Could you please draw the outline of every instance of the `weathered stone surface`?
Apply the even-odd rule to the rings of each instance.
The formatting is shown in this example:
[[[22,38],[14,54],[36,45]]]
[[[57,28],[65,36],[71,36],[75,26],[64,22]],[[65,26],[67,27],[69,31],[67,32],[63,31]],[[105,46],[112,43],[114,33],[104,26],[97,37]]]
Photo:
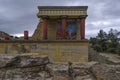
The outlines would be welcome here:
[[[5,67],[10,66],[16,63],[15,61],[17,61],[16,58],[18,55],[16,54],[11,54],[13,55],[7,54],[0,54],[0,68],[1,68]]]
[[[91,48],[89,48],[89,53],[90,51],[89,56],[89,60],[92,61],[97,61],[101,63],[110,64],[116,65],[120,65],[120,56],[119,56],[116,54],[112,54],[108,53],[110,54],[103,53],[99,53],[94,50]]]
[[[95,80],[95,78],[91,75],[87,75],[83,76],[77,76],[75,80]]]
[[[80,77],[80,75],[82,80],[82,76],[84,79],[85,75],[87,78],[88,75],[91,76],[90,68],[96,64],[98,63],[96,62],[90,62],[86,63],[77,63],[73,65],[74,73],[77,78],[77,76]]]
[[[73,68],[75,76],[75,80],[95,80],[95,78],[92,74],[90,69],[92,69],[90,68],[96,64],[98,63],[96,62],[90,62],[86,63],[77,63],[73,65]]]
[[[19,65],[15,65],[18,67],[25,67],[38,66],[45,65],[49,63],[49,61],[48,57],[43,55],[44,56],[40,56],[39,53],[32,53],[34,54],[26,53],[28,54],[24,54],[16,57],[19,59],[20,59],[20,61]]]
[[[112,68],[110,65],[102,64],[97,64],[93,66],[92,66],[91,70],[94,75],[96,76],[97,80],[120,80],[120,71],[116,69],[119,69],[120,67],[116,66],[117,67],[113,66],[115,67],[112,66]]]
[[[49,60],[47,56],[39,56],[39,54],[37,53],[25,53],[27,54],[22,54],[12,55],[14,54],[9,55],[5,55],[5,54],[1,56],[0,61],[0,80],[120,80],[120,65],[115,65],[101,64],[97,62],[91,62],[81,63],[77,63],[73,62],[73,64],[71,66],[66,63],[49,63]]]
[[[108,53],[110,54],[100,53],[99,55],[105,58],[103,59],[106,60],[106,63],[111,64],[120,64],[120,58],[117,54],[112,54]],[[117,57],[115,56],[117,55]]]
[[[0,80],[47,80],[47,79],[51,80],[53,78],[51,77],[47,77],[49,74],[47,72],[39,70],[38,71],[34,70],[36,69],[30,70],[26,68],[26,69],[21,68],[17,68],[15,69],[9,69],[3,72],[2,71],[2,76],[0,73],[1,77],[0,75]]]
[[[68,80],[68,65],[64,63],[56,63],[52,64],[48,64],[47,67],[46,65],[48,72],[51,72],[49,73],[53,76],[53,80]]]
[[[0,68],[7,67],[25,67],[36,66],[45,65],[49,63],[49,60],[47,56],[39,56],[39,54],[37,53],[32,53],[34,54],[30,53],[25,53],[27,54],[23,54],[15,55],[16,54],[8,55],[4,55],[6,54],[0,55]]]
[[[94,76],[91,75],[90,68],[94,65],[98,63],[95,62],[92,62],[88,63],[74,63],[72,66],[72,70],[70,74],[69,71],[69,67],[68,63],[59,63],[49,64],[47,65],[47,69],[48,69],[51,75],[53,75],[53,80],[63,80],[61,79],[66,80],[95,80]]]
[[[1,57],[0,60],[0,80],[45,80],[45,79],[47,80],[47,77],[49,77],[49,79],[53,78],[48,76],[50,76],[45,70],[46,63],[47,65],[49,62],[49,60],[47,56],[39,56],[39,54],[37,53],[32,53],[34,54],[30,53],[28,54],[27,52],[26,54],[22,54],[12,55],[14,54],[9,55],[5,55],[5,54],[0,56]]]

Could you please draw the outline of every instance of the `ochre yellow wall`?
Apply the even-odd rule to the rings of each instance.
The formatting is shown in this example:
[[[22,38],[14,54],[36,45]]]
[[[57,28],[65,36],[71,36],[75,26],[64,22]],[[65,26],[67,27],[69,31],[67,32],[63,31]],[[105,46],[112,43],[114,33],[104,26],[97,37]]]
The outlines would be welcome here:
[[[58,23],[57,19],[51,19],[53,20],[49,20],[48,27],[48,33],[47,33],[49,41],[50,40],[56,40],[56,35]]]
[[[66,62],[70,61],[75,62],[87,62],[88,60],[88,48],[89,42],[73,41],[54,41],[56,42],[52,41],[53,42],[48,41],[44,42],[45,41],[41,42],[16,42],[0,43],[0,53],[3,54],[1,53],[6,54],[13,54],[28,53],[40,53],[40,55],[48,55],[51,61],[60,62]]]
[[[35,30],[33,35],[32,38],[34,40],[41,40],[42,38],[42,22],[41,20],[37,26],[36,30]]]

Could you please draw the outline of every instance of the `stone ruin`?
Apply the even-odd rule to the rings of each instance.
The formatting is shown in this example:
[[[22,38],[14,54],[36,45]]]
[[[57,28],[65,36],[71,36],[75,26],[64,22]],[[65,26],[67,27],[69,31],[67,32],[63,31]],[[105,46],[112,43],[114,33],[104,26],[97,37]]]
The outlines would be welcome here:
[[[39,19],[40,17],[39,23],[31,39],[28,35],[28,31],[24,31],[24,37],[20,39],[17,38],[12,40],[9,35],[5,35],[4,38],[6,39],[1,39],[0,42],[0,53],[4,53],[5,54],[0,54],[0,80],[120,80],[120,61],[109,58],[102,55],[96,54],[92,54],[96,52],[92,51],[89,51],[89,42],[85,37],[85,20],[88,15],[87,14],[87,10],[88,6],[50,6],[39,6],[38,9],[39,9],[39,13],[37,15]],[[89,62],[88,63],[88,58],[93,61]],[[68,62],[68,61],[72,61],[73,62]],[[54,62],[57,61],[59,62]]]
[[[37,53],[31,54],[33,53],[28,53],[30,54],[1,54],[0,57],[0,80],[120,80],[120,65],[114,65],[102,64],[98,62],[89,62],[81,63],[77,62],[70,65],[68,63],[62,62],[54,63],[56,62],[51,62],[47,56],[41,56]]]

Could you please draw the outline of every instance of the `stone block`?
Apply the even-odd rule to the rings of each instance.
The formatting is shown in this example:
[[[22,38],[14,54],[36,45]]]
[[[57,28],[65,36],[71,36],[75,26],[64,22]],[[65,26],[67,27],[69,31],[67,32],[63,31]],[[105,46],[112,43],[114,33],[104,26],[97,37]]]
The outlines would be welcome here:
[[[5,54],[1,54],[0,57],[0,68],[7,67],[21,67],[36,66],[45,65],[49,63],[49,60],[47,56],[42,56],[38,54],[40,53],[26,53],[24,54],[8,54],[10,55]]]

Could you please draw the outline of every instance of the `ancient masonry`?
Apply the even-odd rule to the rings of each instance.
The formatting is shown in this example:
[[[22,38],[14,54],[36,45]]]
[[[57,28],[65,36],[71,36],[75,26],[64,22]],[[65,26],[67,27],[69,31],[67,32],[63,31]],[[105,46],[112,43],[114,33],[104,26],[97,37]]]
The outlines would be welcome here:
[[[79,63],[74,63],[70,65],[67,63],[53,63],[49,60],[47,56],[40,56],[39,53],[32,53],[34,54],[29,53],[27,54],[16,54],[12,55],[6,54],[0,54],[0,80],[120,80],[120,65],[115,65],[101,64],[97,62],[93,62]]]
[[[0,80],[120,80],[120,57],[116,58],[112,56],[112,58],[103,54],[98,54],[97,52],[90,48],[88,48],[89,44],[89,41],[85,39],[85,20],[87,16],[87,6],[40,6],[38,7],[39,11],[38,16],[40,19],[40,21],[32,37],[28,37],[28,31],[24,31],[24,37],[21,39],[15,38],[17,39],[10,39],[10,35],[9,35],[5,33],[1,32],[0,35],[2,35],[0,42]],[[88,63],[88,59],[89,58],[90,63],[89,61]],[[88,58],[88,55],[89,52],[89,57]],[[97,62],[94,61],[99,61]]]
[[[78,7],[69,6],[65,7],[67,6],[40,6],[38,7],[39,11],[38,16],[40,19],[40,21],[36,30],[35,29],[35,33],[33,35],[33,39],[37,40],[41,39],[39,40],[44,40],[49,39],[47,40],[65,39],[70,37],[73,39],[78,40],[85,39],[85,20],[87,16],[87,8],[89,7],[85,6],[76,6]],[[69,32],[71,31],[68,29],[72,29],[71,32],[71,36],[70,36]],[[73,35],[72,33],[73,31]],[[75,29],[77,30],[74,30]]]
[[[64,62],[72,61],[73,62],[88,62],[88,49],[89,41],[85,39],[85,22],[87,15],[87,6],[39,6],[38,9],[39,9],[39,13],[37,15],[39,19],[40,17],[39,23],[32,37],[30,38],[28,35],[28,31],[24,31],[24,39],[22,40],[8,40],[10,39],[4,40],[0,40],[0,53],[4,53],[8,54],[13,53],[17,54],[24,53],[38,53],[41,55],[48,55],[51,61]]]

